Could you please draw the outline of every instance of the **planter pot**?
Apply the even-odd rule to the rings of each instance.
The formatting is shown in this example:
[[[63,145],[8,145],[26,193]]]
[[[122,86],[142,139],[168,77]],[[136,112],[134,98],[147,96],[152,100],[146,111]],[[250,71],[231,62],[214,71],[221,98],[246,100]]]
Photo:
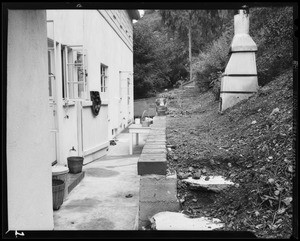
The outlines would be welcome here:
[[[63,202],[64,197],[65,183],[63,180],[56,179],[52,179],[52,184],[53,202],[53,208],[54,210],[58,210],[62,204]]]
[[[84,158],[79,156],[72,156],[67,158],[68,164],[69,172],[73,174],[80,173],[82,170],[83,162]]]
[[[165,106],[157,106],[156,108],[157,114],[158,116],[162,116],[166,115],[167,107]]]
[[[142,127],[149,127],[150,123],[150,121],[142,121]]]

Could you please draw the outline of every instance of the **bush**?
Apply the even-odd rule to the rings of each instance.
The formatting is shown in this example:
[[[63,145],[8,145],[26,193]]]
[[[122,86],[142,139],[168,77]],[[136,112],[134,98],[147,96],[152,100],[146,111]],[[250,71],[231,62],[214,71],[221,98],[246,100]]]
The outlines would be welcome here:
[[[208,46],[204,52],[200,53],[198,58],[193,65],[194,73],[193,77],[200,91],[206,91],[213,87],[212,82],[217,84],[219,77],[219,71],[223,72],[226,66],[226,64],[229,58],[228,52],[231,41],[233,34],[233,28],[229,27],[226,32],[224,32],[220,38],[212,42],[212,44]]]
[[[259,18],[263,11],[267,18],[264,26],[255,33],[254,34],[254,40],[261,36],[261,38],[258,42],[257,63],[258,79],[259,85],[263,86],[268,83],[281,72],[292,66],[293,56],[293,9],[290,7],[283,8],[272,8],[267,10],[265,9],[253,9],[253,18]]]

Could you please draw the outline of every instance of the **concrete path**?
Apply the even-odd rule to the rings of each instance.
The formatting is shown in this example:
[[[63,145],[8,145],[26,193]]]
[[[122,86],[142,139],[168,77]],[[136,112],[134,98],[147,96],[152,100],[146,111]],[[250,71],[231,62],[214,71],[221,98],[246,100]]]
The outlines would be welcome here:
[[[122,133],[117,137],[116,146],[110,146],[107,156],[84,166],[85,176],[79,185],[74,188],[58,211],[54,211],[54,230],[137,230],[138,223],[139,195],[140,178],[137,174],[137,162],[145,140],[145,135],[140,138],[140,145],[134,147],[134,155],[129,156],[129,133]]]

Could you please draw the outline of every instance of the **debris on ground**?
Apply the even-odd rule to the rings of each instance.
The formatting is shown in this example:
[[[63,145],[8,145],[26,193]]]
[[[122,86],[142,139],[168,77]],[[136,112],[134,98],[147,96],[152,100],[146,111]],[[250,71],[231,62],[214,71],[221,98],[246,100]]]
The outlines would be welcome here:
[[[186,183],[187,183],[191,189],[198,190],[205,190],[210,191],[219,192],[227,188],[232,185],[234,185],[234,183],[228,180],[226,180],[221,176],[200,176],[202,177],[196,180],[192,178],[189,178],[182,181]]]
[[[165,212],[161,212],[156,214],[152,217],[150,218],[151,224],[151,228],[154,230],[199,230],[197,231],[204,230],[212,230],[221,229],[224,225],[221,221],[221,220],[214,218],[200,217],[196,218],[192,218],[182,213],[173,212],[169,212],[167,211]]]

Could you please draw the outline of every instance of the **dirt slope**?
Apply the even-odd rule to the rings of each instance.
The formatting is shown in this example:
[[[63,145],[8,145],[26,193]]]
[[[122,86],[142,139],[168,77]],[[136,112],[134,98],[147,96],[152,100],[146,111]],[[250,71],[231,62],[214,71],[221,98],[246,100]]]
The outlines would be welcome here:
[[[237,184],[221,193],[203,192],[190,190],[180,179],[178,183],[178,193],[184,210],[192,216],[202,215],[219,218],[226,223],[226,230],[249,230],[259,237],[268,238],[287,238],[292,235],[293,193],[293,184],[292,180],[295,175],[295,154],[294,141],[296,137],[295,125],[293,128],[293,84],[293,75],[292,70],[288,70],[259,90],[257,94],[220,114],[218,104],[211,93],[200,94],[192,89],[181,90],[176,89],[163,94],[168,98],[167,135],[168,144],[173,145],[173,149],[168,154],[168,167],[170,171],[176,170],[179,178],[185,178],[201,170],[203,175],[213,175],[222,174]]]

